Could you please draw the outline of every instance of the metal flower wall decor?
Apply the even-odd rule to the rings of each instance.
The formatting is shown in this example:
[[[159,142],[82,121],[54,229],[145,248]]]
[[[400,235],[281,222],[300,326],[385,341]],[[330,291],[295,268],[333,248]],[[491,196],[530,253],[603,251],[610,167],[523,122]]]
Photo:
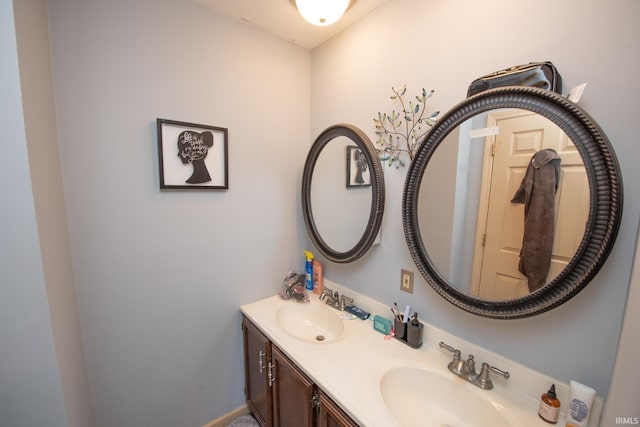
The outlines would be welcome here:
[[[387,161],[389,166],[395,163],[397,169],[406,164],[399,155],[404,152],[408,154],[410,161],[413,161],[416,152],[428,130],[436,121],[439,111],[434,112],[426,116],[426,102],[434,93],[434,89],[428,92],[423,88],[421,94],[416,96],[416,104],[411,100],[407,103],[404,97],[406,93],[406,84],[401,89],[392,88],[393,95],[389,98],[400,103],[401,111],[394,110],[389,114],[378,112],[378,116],[374,120],[376,130],[378,150],[381,160]]]

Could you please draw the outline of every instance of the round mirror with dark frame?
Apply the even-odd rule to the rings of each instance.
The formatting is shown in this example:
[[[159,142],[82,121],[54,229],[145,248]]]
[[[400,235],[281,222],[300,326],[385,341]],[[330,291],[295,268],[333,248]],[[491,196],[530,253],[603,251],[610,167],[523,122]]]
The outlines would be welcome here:
[[[404,190],[402,215],[405,237],[414,263],[429,284],[449,302],[462,309],[483,317],[506,319],[532,316],[554,308],[570,299],[587,285],[606,261],[616,238],[622,214],[622,180],[617,160],[611,144],[595,120],[576,104],[553,92],[531,87],[509,87],[489,90],[464,100],[439,119],[429,132],[409,168]]]
[[[304,166],[302,184],[302,204],[304,221],[311,240],[317,251],[329,260],[338,263],[346,263],[356,261],[368,251],[377,238],[381,226],[384,208],[385,192],[383,171],[375,148],[367,136],[358,127],[348,124],[336,124],[324,130],[315,140],[310,149]]]

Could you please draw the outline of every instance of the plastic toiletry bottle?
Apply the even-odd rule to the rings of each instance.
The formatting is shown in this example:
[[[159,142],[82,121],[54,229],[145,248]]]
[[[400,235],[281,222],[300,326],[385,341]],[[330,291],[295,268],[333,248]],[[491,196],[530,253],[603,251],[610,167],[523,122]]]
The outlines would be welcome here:
[[[321,262],[318,260],[314,260],[312,264],[313,276],[314,276],[313,287],[313,292],[316,294],[322,294],[323,290],[323,268]]]
[[[566,427],[584,427],[588,426],[589,418],[595,394],[595,390],[576,381],[570,381],[570,395],[565,415]]]
[[[314,256],[312,252],[308,251],[304,251],[305,256],[306,260],[305,266],[306,280],[306,289],[313,291],[313,262]]]
[[[542,394],[538,413],[540,417],[545,421],[552,424],[556,424],[558,420],[558,417],[561,404],[556,395],[555,384],[552,384],[550,388],[546,393]]]

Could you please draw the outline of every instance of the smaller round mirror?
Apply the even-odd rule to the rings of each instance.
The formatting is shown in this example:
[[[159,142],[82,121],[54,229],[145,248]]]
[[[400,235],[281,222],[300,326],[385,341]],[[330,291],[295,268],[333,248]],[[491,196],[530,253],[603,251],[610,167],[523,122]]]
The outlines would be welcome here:
[[[303,214],[308,233],[317,251],[329,260],[339,263],[353,262],[363,256],[374,242],[380,229],[384,206],[384,179],[382,170],[375,148],[367,136],[357,127],[347,124],[337,124],[326,129],[315,140],[308,154],[303,171],[302,190]]]

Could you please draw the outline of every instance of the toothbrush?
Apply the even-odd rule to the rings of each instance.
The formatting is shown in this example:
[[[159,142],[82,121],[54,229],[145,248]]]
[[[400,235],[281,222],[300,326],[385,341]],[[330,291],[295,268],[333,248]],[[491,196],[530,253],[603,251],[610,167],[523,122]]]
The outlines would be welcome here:
[[[406,305],[405,310],[403,321],[403,323],[407,323],[409,319],[410,307],[410,305]]]
[[[394,313],[398,321],[402,321],[402,314],[401,316],[399,308],[396,302],[394,302],[394,309],[395,309]]]

